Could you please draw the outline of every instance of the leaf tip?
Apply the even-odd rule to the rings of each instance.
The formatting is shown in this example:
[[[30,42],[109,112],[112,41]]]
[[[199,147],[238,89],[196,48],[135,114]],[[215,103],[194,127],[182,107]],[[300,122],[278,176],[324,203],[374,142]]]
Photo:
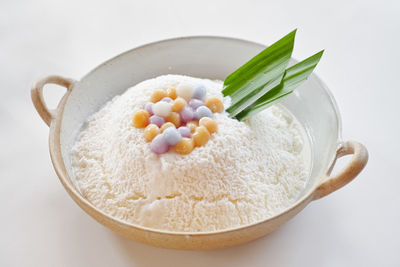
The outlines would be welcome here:
[[[291,31],[291,32],[286,35],[286,37],[293,39],[294,39],[297,31],[297,28]]]
[[[313,57],[317,60],[316,61],[315,65],[317,65],[319,62],[324,52],[324,50],[322,50],[320,51],[311,57]]]

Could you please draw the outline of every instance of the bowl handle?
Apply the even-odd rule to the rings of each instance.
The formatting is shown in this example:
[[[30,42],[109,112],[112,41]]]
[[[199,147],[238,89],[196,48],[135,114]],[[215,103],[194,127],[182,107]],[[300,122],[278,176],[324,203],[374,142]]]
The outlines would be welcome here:
[[[67,89],[67,93],[71,91],[73,86],[76,81],[72,79],[59,76],[55,75],[51,75],[38,80],[31,88],[31,95],[32,101],[37,111],[45,123],[49,126],[51,122],[55,117],[55,110],[48,109],[43,97],[43,89],[46,84],[56,84],[64,87]]]
[[[355,141],[345,141],[338,149],[334,160],[326,175],[322,178],[320,184],[315,191],[313,198],[313,200],[319,199],[337,190],[345,185],[354,179],[362,170],[365,166],[368,160],[368,152],[366,148],[361,144]],[[336,174],[331,177],[330,174],[335,164],[337,159],[341,157],[352,153],[352,157],[346,167]]]

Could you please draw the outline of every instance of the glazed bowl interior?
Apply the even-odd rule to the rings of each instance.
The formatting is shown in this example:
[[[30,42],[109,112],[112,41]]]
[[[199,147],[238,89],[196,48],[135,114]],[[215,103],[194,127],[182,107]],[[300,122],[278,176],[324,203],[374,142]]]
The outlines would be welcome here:
[[[109,100],[127,89],[144,80],[165,74],[180,74],[203,78],[224,80],[226,76],[266,47],[262,45],[238,39],[215,37],[188,37],[168,40],[154,43],[133,49],[114,58],[99,66],[76,83],[66,102],[62,116],[60,132],[60,141],[62,157],[68,174],[72,181],[76,185],[74,175],[71,168],[71,150],[83,123]],[[304,127],[310,141],[311,149],[310,177],[307,185],[300,198],[311,192],[318,182],[320,178],[328,169],[335,155],[340,133],[340,118],[335,102],[329,91],[316,75],[312,75],[309,79],[291,95],[285,98],[281,103],[294,114]]]

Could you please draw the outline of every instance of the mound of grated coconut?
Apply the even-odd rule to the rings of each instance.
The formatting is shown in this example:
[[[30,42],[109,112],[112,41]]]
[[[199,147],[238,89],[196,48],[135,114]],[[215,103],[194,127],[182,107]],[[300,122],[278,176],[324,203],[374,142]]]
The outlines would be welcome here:
[[[132,117],[135,111],[142,108],[154,90],[178,85],[182,81],[202,84],[207,88],[208,96],[221,96],[222,82],[177,75],[166,75],[142,82],[109,101],[102,109],[90,117],[79,136],[72,152],[74,174],[82,194],[97,207],[110,215],[130,223],[157,229],[182,232],[202,232],[232,228],[253,223],[265,219],[278,213],[286,208],[296,200],[305,186],[308,175],[308,162],[304,152],[308,143],[303,136],[301,126],[289,112],[281,107],[274,106],[254,116],[245,123],[230,118],[225,114],[214,114],[218,125],[218,133],[214,134],[205,146],[197,148],[187,155],[181,155],[171,152],[159,156],[151,152],[149,145],[144,139],[143,130],[132,127]]]

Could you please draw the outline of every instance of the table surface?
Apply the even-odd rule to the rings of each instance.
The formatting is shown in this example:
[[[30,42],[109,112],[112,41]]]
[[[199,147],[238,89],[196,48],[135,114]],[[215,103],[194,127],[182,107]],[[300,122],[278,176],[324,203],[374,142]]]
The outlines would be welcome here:
[[[31,1],[0,1],[0,193],[1,213],[0,266],[268,266],[400,266],[400,230],[399,157],[400,145],[398,68],[400,35],[399,1],[320,1],[316,0],[290,1],[246,1],[127,1],[55,1],[47,0]],[[77,79],[102,62],[122,52],[142,44],[167,38],[191,35],[218,35],[236,37],[268,44],[298,27],[294,58],[304,58],[324,47],[325,53],[316,71],[331,89],[338,103],[343,119],[343,138],[363,142],[370,151],[370,160],[365,170],[351,183],[333,194],[312,203],[296,217],[269,236],[241,246],[211,251],[177,251],[152,247],[120,237],[93,220],[74,203],[62,187],[52,167],[48,152],[48,129],[36,113],[31,102],[29,92],[30,86],[40,75],[59,74]],[[46,99],[55,106],[63,90],[46,90]]]

